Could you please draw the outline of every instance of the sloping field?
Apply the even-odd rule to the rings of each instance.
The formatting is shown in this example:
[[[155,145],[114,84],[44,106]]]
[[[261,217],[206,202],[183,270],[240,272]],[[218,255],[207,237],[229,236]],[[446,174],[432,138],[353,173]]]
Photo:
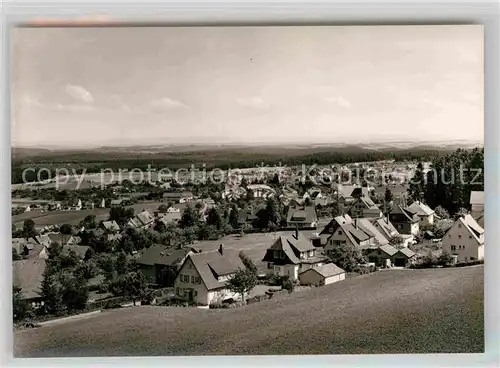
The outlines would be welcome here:
[[[16,357],[176,355],[296,354],[434,353],[478,353],[484,351],[483,283],[483,266],[452,269],[414,270],[393,270],[362,276],[312,290],[293,293],[276,300],[270,300],[236,309],[207,310],[191,308],[141,307],[105,312],[75,321],[14,333],[14,353]]]

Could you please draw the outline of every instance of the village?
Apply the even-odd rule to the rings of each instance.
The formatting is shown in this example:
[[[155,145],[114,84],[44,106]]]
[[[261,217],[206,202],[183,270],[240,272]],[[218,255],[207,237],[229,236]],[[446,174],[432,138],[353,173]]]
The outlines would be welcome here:
[[[230,308],[314,287],[320,287],[365,274],[393,269],[464,266],[484,262],[484,192],[470,191],[467,205],[450,214],[443,206],[430,207],[409,179],[426,175],[432,167],[431,163],[381,161],[315,168],[300,180],[294,180],[295,168],[268,171],[264,177],[255,175],[256,169],[246,169],[238,182],[228,175],[223,183],[192,183],[170,178],[166,181],[139,182],[127,179],[102,186],[90,185],[80,189],[56,188],[52,185],[28,185],[12,188],[12,243],[15,322],[37,321],[99,309],[144,304],[163,306],[181,305],[214,308]],[[359,178],[359,170],[389,172],[378,182]]]

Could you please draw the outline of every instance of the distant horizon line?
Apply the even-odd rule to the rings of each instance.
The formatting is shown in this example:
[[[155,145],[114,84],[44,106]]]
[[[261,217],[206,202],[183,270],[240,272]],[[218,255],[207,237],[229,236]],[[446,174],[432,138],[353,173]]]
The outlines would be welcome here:
[[[157,142],[143,142],[139,143],[125,142],[121,143],[115,142],[104,142],[96,144],[86,144],[77,146],[73,145],[66,145],[54,143],[44,144],[11,144],[11,149],[67,149],[82,150],[96,148],[109,148],[148,147],[189,146],[266,146],[273,145],[282,146],[295,145],[299,146],[308,145],[336,145],[340,146],[357,145],[376,145],[404,143],[416,145],[429,144],[437,145],[438,144],[452,145],[461,143],[466,144],[475,144],[484,145],[484,139],[447,139],[441,138],[437,139],[417,140],[402,139],[394,138],[395,139],[377,140],[355,140],[335,141],[295,141],[291,140],[287,142],[280,141],[276,142],[268,141],[250,141],[246,142],[236,141],[199,141],[194,139],[193,142],[167,142],[163,143]]]

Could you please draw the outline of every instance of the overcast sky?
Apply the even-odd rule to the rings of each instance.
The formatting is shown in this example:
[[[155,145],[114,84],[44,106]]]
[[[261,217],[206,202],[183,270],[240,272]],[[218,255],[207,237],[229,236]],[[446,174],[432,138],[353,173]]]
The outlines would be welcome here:
[[[402,140],[483,139],[483,30],[481,26],[415,26],[377,27],[304,27],[102,28],[26,28],[14,30],[12,43],[13,51],[12,135],[14,145],[53,145],[76,146],[108,144],[137,144],[223,142],[335,142]]]

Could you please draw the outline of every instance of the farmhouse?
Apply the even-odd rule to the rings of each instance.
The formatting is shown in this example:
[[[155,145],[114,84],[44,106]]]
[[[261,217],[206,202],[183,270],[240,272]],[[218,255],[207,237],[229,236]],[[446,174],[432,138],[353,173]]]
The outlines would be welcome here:
[[[158,221],[159,221],[166,225],[171,224],[177,224],[182,218],[180,211],[176,211],[178,212],[169,212],[161,214],[158,215]]]
[[[120,228],[116,221],[112,220],[113,221],[104,221],[101,223],[101,227],[104,231],[109,232],[116,232],[120,231]]]
[[[312,243],[296,230],[293,236],[282,236],[278,237],[271,247],[268,248],[262,261],[267,263],[267,271],[268,275],[288,276],[292,280],[297,280],[299,273],[309,268],[324,265],[329,258],[316,254],[316,248]]]
[[[329,255],[336,247],[347,244],[356,248],[363,249],[374,247],[374,236],[363,231],[359,224],[358,219],[352,219],[346,215],[344,217],[340,216],[336,217],[335,220],[338,225],[334,232],[327,239],[324,248],[325,253]]]
[[[463,262],[484,259],[484,230],[469,213],[457,219],[442,239],[442,247],[443,251],[448,253],[455,257],[458,262]]]
[[[79,238],[71,235],[70,235],[58,233],[51,233],[47,234],[50,240],[51,244],[55,243],[60,245],[64,248],[65,246],[74,245],[78,244]]]
[[[405,247],[400,249],[393,256],[391,260],[392,264],[396,267],[406,267],[411,260],[415,258],[416,255],[417,254],[410,249]]]
[[[332,263],[330,263],[321,266],[310,268],[300,273],[299,276],[300,284],[305,285],[310,285],[321,286],[326,285],[340,281],[345,279],[346,273],[344,270]]]
[[[367,218],[376,218],[381,217],[382,213],[376,205],[369,197],[363,196],[356,199],[353,203],[348,212],[351,217],[356,218],[362,217]]]
[[[154,224],[154,219],[153,217],[148,211],[144,210],[136,215],[134,218],[130,219],[128,223],[127,222],[127,226],[137,229],[146,229],[150,227]]]
[[[225,249],[221,244],[218,251],[214,251],[189,254],[184,261],[174,281],[175,293],[177,297],[181,298],[204,305],[208,305],[230,299],[238,299],[240,296],[230,291],[227,287],[226,283],[238,270],[245,268],[237,252],[231,249]]]
[[[435,214],[433,210],[425,204],[419,201],[416,201],[406,208],[407,211],[419,217],[420,221],[420,225],[434,224],[434,216]]]
[[[43,274],[46,265],[45,258],[40,256],[45,247],[39,245],[35,245],[25,259],[12,262],[13,270],[13,284],[21,288],[22,290],[22,295],[23,299],[32,304],[33,307],[37,307],[42,303],[42,299],[39,293],[41,291],[40,287],[43,279]]]
[[[389,219],[394,225],[400,234],[405,234],[414,236],[418,234],[419,230],[419,226],[420,218],[416,215],[408,210],[404,208],[400,205],[395,205],[393,209],[389,213]]]
[[[164,286],[171,287],[173,286],[177,270],[181,263],[183,263],[185,258],[190,251],[190,249],[172,249],[160,244],[156,244],[144,250],[137,262],[139,269],[149,283],[153,283]]]
[[[226,186],[224,190],[221,194],[221,197],[229,201],[238,200],[246,195],[247,191],[242,187],[236,185],[232,185],[230,186]]]
[[[374,264],[379,267],[384,267],[391,266],[391,258],[399,251],[391,245],[385,245],[375,249],[365,252],[369,262]]]
[[[475,219],[484,213],[484,191],[471,191],[470,198],[470,208],[471,214]]]
[[[301,208],[289,208],[287,216],[287,227],[291,228],[308,229],[315,229],[317,226],[317,222],[318,220],[316,212],[315,207],[311,206],[306,206]]]

